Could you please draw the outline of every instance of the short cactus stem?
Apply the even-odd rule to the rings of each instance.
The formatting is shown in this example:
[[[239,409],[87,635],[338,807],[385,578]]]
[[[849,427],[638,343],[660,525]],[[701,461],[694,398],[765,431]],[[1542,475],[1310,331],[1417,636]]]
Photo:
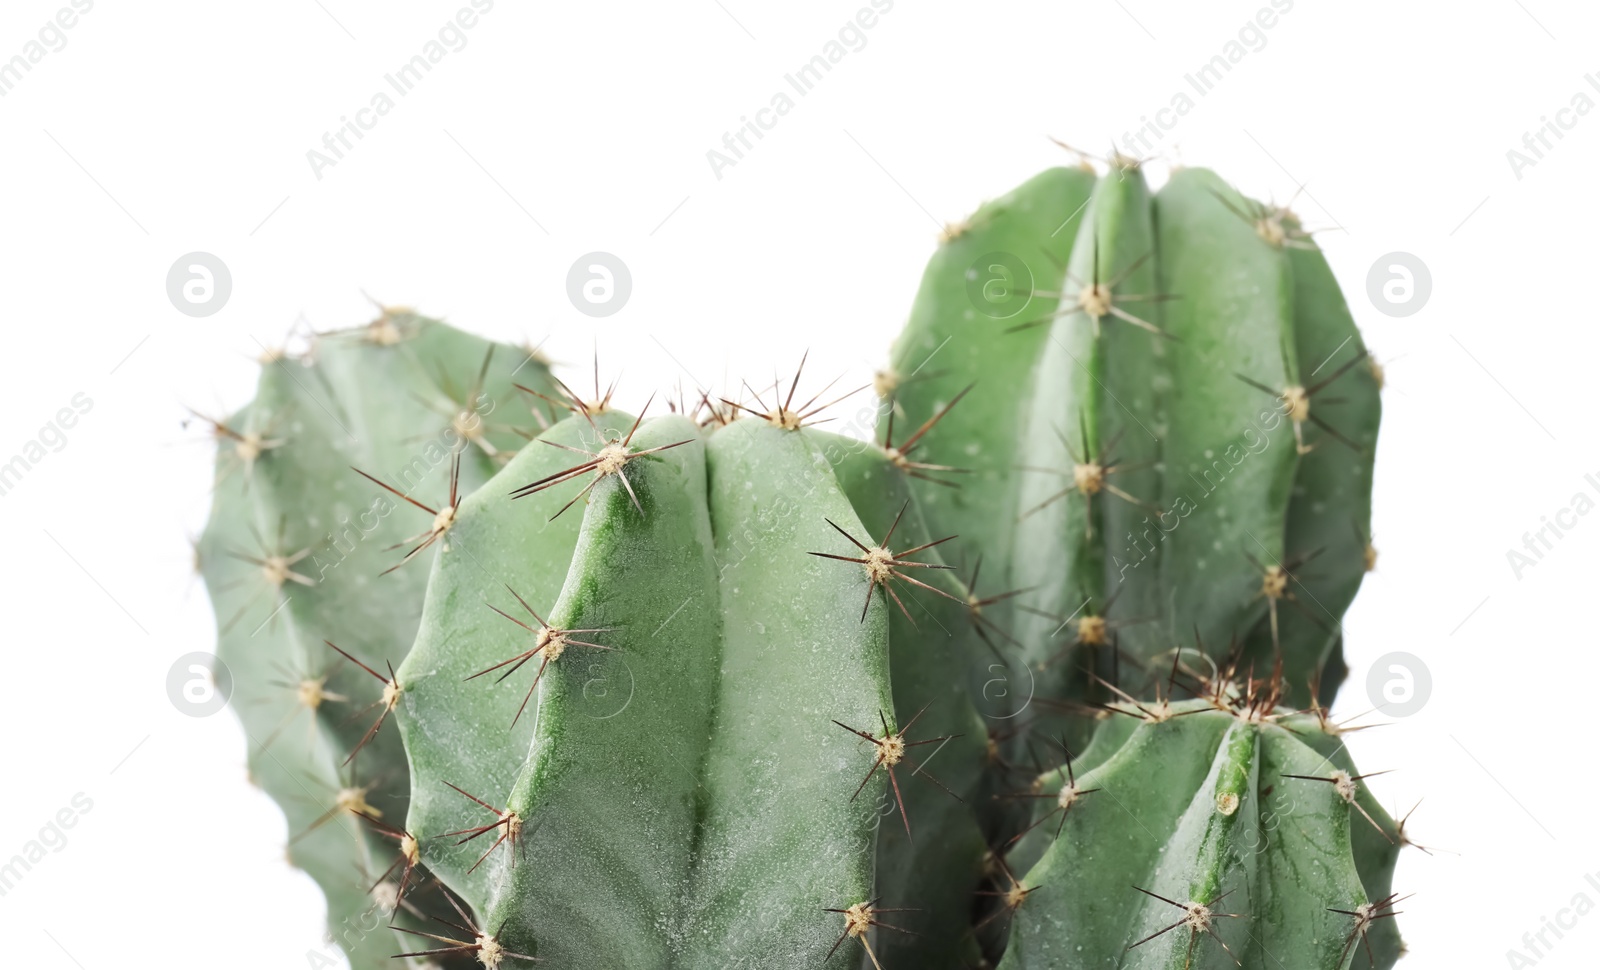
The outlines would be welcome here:
[[[1034,590],[1025,600],[991,611],[986,619],[1014,636],[1042,694],[1091,702],[1095,693],[1077,671],[1110,678],[1119,659],[1141,667],[1169,648],[1158,622],[1135,628],[1129,619],[1175,618],[1197,633],[1212,661],[1224,661],[1236,636],[1261,670],[1282,655],[1292,700],[1303,707],[1308,683],[1333,660],[1340,617],[1361,581],[1370,508],[1371,460],[1379,414],[1379,379],[1325,259],[1288,206],[1251,201],[1206,169],[1177,168],[1160,191],[1150,191],[1139,168],[1110,159],[1106,176],[1088,182],[1080,166],[1050,170],[978,212],[967,235],[935,255],[887,369],[909,374],[936,352],[943,368],[895,390],[896,409],[928,412],[973,380],[980,382],[958,417],[926,436],[919,459],[967,468],[984,483],[982,498],[916,483],[932,529],[962,536],[949,559],[987,557],[1004,586]],[[994,252],[1019,254],[1035,281],[1032,297],[1000,339],[975,344],[966,276],[975,257]],[[1114,653],[1088,637],[1062,653],[1051,632],[1086,599],[1101,602],[1119,596],[1108,637]],[[1252,555],[1282,566],[1285,575],[1269,578],[1250,568]],[[1316,573],[1293,575],[1298,558],[1320,553]],[[1073,214],[1047,225],[1041,211]],[[1279,617],[1279,599],[1301,615]],[[1113,461],[1113,444],[1131,454]]]
[[[355,970],[393,967],[402,929],[430,929],[436,918],[457,919],[437,892],[410,894],[424,865],[419,837],[392,823],[406,818],[411,786],[407,759],[391,720],[406,708],[411,695],[394,672],[416,637],[427,579],[425,567],[395,572],[394,549],[405,550],[401,562],[444,548],[463,496],[493,475],[496,456],[513,451],[549,419],[530,410],[492,426],[483,420],[491,405],[515,396],[513,380],[540,391],[555,391],[546,366],[517,353],[399,308],[380,308],[376,319],[351,329],[315,334],[305,354],[278,345],[259,354],[260,377],[253,402],[225,419],[203,417],[217,443],[216,485],[210,518],[196,554],[218,615],[218,657],[233,674],[233,706],[250,738],[250,775],[276,800],[287,818],[290,861],[308,872],[326,895],[328,921]],[[367,491],[350,470],[352,464],[399,479]],[[375,910],[393,924],[351,934]],[[454,399],[449,387],[469,387],[465,401]]]
[[[1033,829],[1010,851],[1011,858],[1032,863],[1024,881],[1049,892],[1053,904],[1048,915],[1018,912],[1000,970],[1077,970],[1129,962],[1122,954],[1139,949],[1152,966],[1239,965],[1255,969],[1276,965],[1260,955],[1301,966],[1344,966],[1351,947],[1369,932],[1374,967],[1390,967],[1400,948],[1382,901],[1393,866],[1393,849],[1347,824],[1349,819],[1363,814],[1379,833],[1394,826],[1365,791],[1335,740],[1323,754],[1324,735],[1313,716],[1263,704],[1281,689],[1269,681],[1239,680],[1226,689],[1208,678],[1195,685],[1204,699],[1171,702],[1174,716],[1119,729],[1115,747],[1098,755],[1096,765],[1039,800]],[[1101,899],[1107,878],[1141,873],[1119,909],[1116,925],[1134,927],[1121,941],[1069,930],[1091,905],[1106,919]],[[1260,853],[1257,819],[1294,810],[1296,823],[1273,830],[1273,851]],[[1260,899],[1262,885],[1270,885],[1276,913],[1246,912],[1242,901]],[[1161,812],[1134,822],[1124,807],[1159,799]],[[1074,832],[1055,837],[1039,823],[1059,814]],[[1156,845],[1141,828],[1157,821],[1168,836]],[[1096,787],[1116,791],[1115,801],[1082,798]],[[1311,856],[1324,861],[1312,871],[1300,863]],[[1281,779],[1304,779],[1305,788],[1288,788]]]

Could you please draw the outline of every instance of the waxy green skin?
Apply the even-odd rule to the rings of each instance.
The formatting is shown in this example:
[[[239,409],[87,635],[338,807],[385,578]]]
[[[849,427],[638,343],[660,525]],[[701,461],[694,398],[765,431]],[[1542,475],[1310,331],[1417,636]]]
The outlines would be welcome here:
[[[929,378],[901,385],[896,401],[915,412],[948,400],[970,382],[975,388],[927,438],[921,460],[975,469],[958,493],[919,481],[913,485],[935,533],[964,532],[963,556],[985,555],[985,573],[1006,587],[1030,590],[1002,615],[1021,645],[1016,664],[1029,666],[1038,696],[1104,698],[1074,670],[1089,664],[1108,680],[1114,671],[1109,647],[1087,661],[1068,617],[1104,614],[1113,624],[1121,686],[1147,697],[1165,675],[1174,643],[1198,644],[1217,661],[1247,640],[1251,657],[1270,667],[1275,653],[1261,566],[1286,565],[1293,577],[1276,611],[1287,686],[1294,702],[1309,700],[1309,683],[1328,665],[1324,692],[1337,688],[1338,621],[1360,582],[1369,523],[1372,452],[1379,412],[1376,381],[1363,362],[1313,397],[1312,411],[1359,445],[1354,451],[1309,422],[1301,430],[1312,451],[1300,455],[1283,402],[1240,378],[1276,389],[1315,383],[1364,352],[1326,264],[1290,216],[1252,203],[1205,169],[1179,169],[1159,191],[1150,194],[1137,167],[1115,168],[1094,186],[1067,247],[1039,225],[1014,219],[986,238],[983,218],[930,262],[910,324],[895,345],[893,370],[908,373],[933,346],[941,346]],[[1026,311],[1019,324],[986,318],[972,309],[957,242],[976,250],[1004,245],[1023,255],[1054,245],[1064,271],[1035,281],[1039,289],[1066,295]],[[1112,287],[1113,305],[1163,330],[1162,337],[1110,315],[1094,323],[1077,305],[1079,291],[1096,278]],[[1133,501],[1101,491],[1089,500],[1073,486],[1072,465],[1101,455],[1127,467],[1105,477]],[[1006,197],[1044,205],[1049,172]],[[1257,223],[1269,215],[1290,234],[1273,240]]]
[[[1317,555],[1304,569],[1297,570],[1296,595],[1317,622],[1297,616],[1281,628],[1286,683],[1300,686],[1320,675],[1324,703],[1331,703],[1333,692],[1344,677],[1339,620],[1354,599],[1367,566],[1375,447],[1381,414],[1380,388],[1373,368],[1366,362],[1338,380],[1327,393],[1313,398],[1313,410],[1361,448],[1361,454],[1329,440],[1299,458],[1285,526],[1285,549],[1290,556]],[[1294,281],[1294,330],[1299,369],[1309,383],[1319,381],[1351,357],[1368,352],[1325,258],[1319,251],[1291,247],[1288,254]],[[1259,624],[1251,640],[1252,655],[1269,663],[1272,655],[1270,631]]]
[[[970,382],[980,385],[928,433],[917,456],[922,461],[968,469],[959,489],[918,486],[918,495],[931,528],[940,535],[958,535],[945,559],[968,568],[980,553],[988,556],[995,589],[1006,589],[1009,545],[1016,515],[1015,466],[1021,463],[1018,438],[995,430],[1020,426],[1030,403],[1015,394],[1015,389],[1031,383],[1035,362],[1048,334],[1043,327],[1031,327],[1007,334],[1008,327],[1048,317],[1057,309],[1056,291],[1096,181],[1092,171],[1066,167],[1047,170],[1001,198],[984,204],[930,258],[907,324],[892,348],[890,369],[896,385],[893,396],[907,430],[940,409]],[[1025,280],[984,258],[997,253],[1013,256],[1027,268]],[[1013,309],[1008,301],[1013,292],[1034,292],[1034,296]],[[970,291],[973,280],[990,285],[975,303]]]
[[[1156,616],[1161,606],[1153,569],[1118,581],[1119,539],[1146,513],[1107,491],[1088,497],[1074,486],[1073,470],[1078,461],[1104,459],[1108,467],[1135,466],[1106,474],[1106,483],[1144,501],[1159,486],[1157,429],[1165,423],[1161,382],[1149,376],[1163,372],[1165,342],[1124,321],[1105,316],[1097,329],[1085,312],[1070,312],[1082,287],[1096,280],[1122,279],[1113,289],[1113,297],[1155,295],[1151,199],[1136,172],[1101,179],[1088,205],[1062,286],[1068,295],[1057,316],[1037,323],[1047,334],[1034,369],[1030,405],[1019,438],[1020,471],[1014,473],[1020,513],[1013,527],[1011,580],[1015,586],[1032,590],[1020,600],[1034,610],[1016,612],[1013,630],[1035,675],[1035,689],[1041,697],[1064,697],[1078,656],[1062,650],[1076,638],[1076,627],[1065,617],[1104,614],[1108,597],[1118,592],[1118,616]],[[1145,320],[1160,313],[1160,303],[1141,300],[1122,305]],[[1127,627],[1122,648],[1137,657],[1142,624]],[[1108,649],[1094,661],[1108,679],[1112,675]]]
[[[1013,578],[1011,546],[1019,514],[1018,466],[1027,462],[1019,434],[1008,432],[1026,422],[1031,402],[1016,389],[1030,387],[1049,329],[1026,324],[1048,319],[1057,311],[1059,286],[1096,182],[1092,170],[1062,167],[1044,171],[1006,195],[982,205],[929,259],[908,321],[891,350],[892,398],[901,438],[972,383],[974,389],[927,433],[915,453],[918,461],[968,470],[951,478],[960,488],[915,483],[915,493],[932,533],[958,536],[941,554],[965,579],[981,563],[979,597],[1020,588]],[[1023,715],[1025,699],[1036,691],[1028,659],[1009,651],[1000,658],[987,649],[968,653],[968,682],[976,704],[1009,721]],[[988,607],[986,616],[1003,630],[1013,629],[1016,601],[1007,599]]]
[[[297,702],[291,689],[273,686],[286,680],[277,665],[302,666],[309,646],[289,628],[287,617],[252,632],[277,603],[268,603],[245,623],[243,633],[219,633],[217,656],[227,667],[234,686],[232,703],[247,737],[249,777],[277,801],[285,816],[284,840],[300,837],[331,808],[334,793],[341,785],[337,768],[345,757],[344,740],[333,735],[329,722],[339,720],[341,704],[327,703],[333,716],[312,718]],[[388,864],[386,847],[360,831],[358,819],[335,818],[289,844],[286,858],[313,878],[323,890],[327,902],[328,930],[356,968],[377,968],[387,963],[404,938],[385,927],[391,917],[366,890]],[[252,605],[248,587],[220,588],[251,567],[228,558],[229,550],[250,549],[254,539],[247,525],[255,520],[243,479],[237,472],[217,485],[213,497],[213,517],[199,543],[198,554],[219,622]],[[230,419],[230,427],[250,426],[247,410]],[[384,800],[374,791],[374,807]]]
[[[897,591],[911,612],[911,618],[892,608],[889,614],[892,681],[896,717],[902,725],[920,714],[907,740],[943,737],[949,740],[908,750],[910,755],[937,783],[920,777],[910,764],[897,769],[911,831],[908,835],[893,798],[885,799],[879,811],[877,885],[875,891],[886,907],[911,907],[917,911],[885,915],[885,921],[910,932],[879,931],[873,947],[886,968],[958,969],[978,964],[982,953],[965,917],[980,880],[986,844],[980,819],[990,823],[993,805],[985,776],[987,723],[968,697],[963,672],[973,654],[987,652],[977,638],[965,604],[897,582]],[[912,496],[909,477],[877,445],[819,432],[808,432],[820,445],[867,532],[856,537],[870,545],[895,528],[888,548],[899,551],[934,541]],[[964,601],[968,591],[954,571],[910,568],[905,572]],[[942,567],[941,545],[909,558]]]
[[[1338,966],[1357,905],[1387,896],[1397,849],[1394,823],[1362,788],[1357,800],[1384,832],[1352,813],[1329,784],[1281,777],[1354,770],[1336,735],[1307,715],[1248,720],[1189,701],[1160,723],[1104,720],[1075,761],[1079,788],[1101,788],[1025,835],[1005,858],[1033,895],[978,936],[971,927],[989,836],[998,846],[1055,800],[995,800],[1014,785],[985,734],[1016,735],[1005,754],[1022,764],[1040,700],[1107,701],[1084,667],[1147,699],[1166,677],[1179,641],[1222,659],[1237,639],[1260,675],[1282,655],[1286,688],[1301,702],[1320,673],[1325,698],[1341,678],[1339,622],[1363,575],[1378,404],[1374,373],[1359,360],[1311,408],[1359,446],[1354,451],[1308,423],[1304,453],[1272,389],[1317,382],[1365,352],[1328,267],[1288,215],[1248,202],[1207,171],[1180,171],[1156,194],[1132,166],[1097,180],[1084,169],[1052,169],[980,211],[935,254],[887,377],[900,441],[970,384],[973,391],[926,434],[911,460],[968,469],[934,486],[877,444],[750,419],[704,429],[679,414],[640,422],[617,410],[553,420],[509,385],[550,388],[543,366],[506,347],[492,359],[483,396],[445,393],[472,385],[488,344],[409,314],[321,342],[312,360],[270,363],[256,402],[229,425],[284,440],[219,488],[212,522],[199,546],[257,775],[301,835],[324,817],[338,787],[360,784],[371,807],[422,839],[425,869],[461,896],[496,945],[565,966],[852,968],[870,964],[836,910],[869,900],[890,912],[865,941],[883,968],[955,969],[1004,955],[1003,968]],[[331,928],[359,970],[444,943],[391,933],[368,890],[396,849],[339,810],[289,848],[328,893]],[[432,517],[348,472],[354,464],[443,508],[452,445],[463,445],[462,500],[442,541],[384,577]],[[894,581],[911,619],[875,591],[856,557],[862,552],[827,522],[874,546],[896,522],[891,551],[955,537],[914,555],[905,572],[955,599]],[[260,570],[229,557],[278,532],[316,584],[252,601]],[[355,778],[338,767],[377,715],[378,681],[326,650],[326,637],[382,672],[397,664],[397,721],[361,752]],[[569,506],[595,473],[514,499],[513,490],[558,474],[636,428],[629,462]],[[1183,916],[1132,884],[1179,900],[1222,898],[1216,928],[1233,952],[1182,927],[1129,951],[1128,945]],[[907,753],[891,787],[873,745],[834,722],[879,736],[913,720]],[[1280,600],[1274,638],[1257,563],[1289,565],[1297,608]],[[1163,330],[1161,336],[1108,314],[1095,325],[1078,303],[1089,282],[1111,286],[1114,306]],[[497,667],[531,649],[541,623],[576,631],[560,657]],[[331,699],[311,718],[281,683],[327,672]],[[1104,613],[1120,655],[1076,645],[1074,617]],[[1093,458],[1116,466],[1092,498],[1074,488],[1073,466]],[[1380,968],[1399,956],[1395,921],[1379,920],[1369,938]],[[492,405],[483,434],[461,439],[449,417]],[[409,897],[425,913],[458,919],[431,885]],[[317,541],[377,502],[354,542]],[[982,312],[1008,288],[1030,290],[1003,318]],[[972,601],[1015,589],[1023,593],[984,607],[986,643]]]
[[[1317,718],[1285,712],[1265,721],[1211,708],[1207,700],[1173,704],[1173,717],[1137,725],[1104,761],[1076,766],[1079,797],[1063,819],[1059,812],[1033,831],[1012,858],[1043,853],[1019,878],[1035,890],[1012,916],[1011,940],[1000,970],[1076,970],[1080,968],[1250,968],[1367,966],[1367,950],[1359,940],[1348,946],[1355,919],[1337,912],[1387,897],[1395,850],[1376,851],[1373,842],[1389,844],[1329,783],[1285,776],[1330,777],[1335,769],[1354,770]],[[1183,926],[1136,946],[1132,944],[1183,918],[1183,911],[1139,892],[1135,886],[1180,902],[1206,902],[1217,916],[1211,926],[1223,942]],[[1398,932],[1392,918],[1373,921],[1369,937],[1378,970],[1388,970],[1400,953]],[[1395,824],[1363,788],[1355,798],[1393,838]],[[1045,792],[1055,792],[1063,782],[1063,772],[1041,777]]]
[[[834,719],[878,735],[898,723],[890,686],[889,620],[880,597],[861,615],[869,584],[861,566],[809,556],[814,551],[859,554],[824,521],[866,536],[815,437],[747,419],[709,433],[676,416],[643,421],[631,442],[634,451],[684,444],[630,460],[623,469],[644,513],[612,474],[552,524],[548,518],[588,483],[589,476],[514,500],[512,490],[576,464],[580,456],[535,442],[461,508],[452,545],[438,556],[417,645],[399,673],[405,697],[398,714],[410,753],[414,791],[410,829],[436,834],[492,823],[496,816],[448,788],[447,782],[524,819],[520,837],[478,861],[501,829],[459,846],[441,839],[429,855],[431,869],[463,895],[506,948],[556,962],[652,967],[735,965],[853,968],[864,956],[855,940],[826,955],[844,929],[838,910],[874,897],[874,854],[887,786],[882,770],[851,800],[877,755],[873,745],[831,724]],[[507,583],[557,628],[604,630],[579,637],[612,649],[571,646],[545,670],[517,729],[510,726],[538,667],[538,657],[501,683],[469,676],[532,647],[531,634],[488,609],[490,603],[536,626],[506,590]],[[633,417],[609,413],[560,423],[544,436],[591,451],[626,434]]]
[[[388,313],[372,328],[320,336],[307,358],[282,357],[265,363],[254,402],[226,421],[229,428],[276,442],[251,462],[242,461],[235,440],[219,435],[218,478],[210,520],[198,544],[198,558],[219,622],[217,658],[226,665],[234,685],[232,704],[248,737],[250,773],[286,813],[289,860],[312,875],[327,896],[330,934],[357,970],[393,966],[392,954],[413,948],[410,939],[387,928],[390,914],[369,891],[397,855],[397,842],[380,837],[334,802],[340,788],[366,787],[365,802],[389,824],[404,825],[409,794],[405,757],[396,730],[387,725],[362,750],[352,767],[343,764],[381,711],[381,683],[327,648],[328,639],[383,674],[405,655],[415,634],[426,577],[425,561],[379,576],[408,550],[386,548],[425,530],[433,518],[353,473],[353,465],[411,491],[419,501],[440,509],[448,497],[452,447],[463,445],[461,489],[469,490],[488,478],[497,464],[489,449],[510,453],[522,440],[513,428],[531,433],[547,421],[510,382],[552,391],[546,367],[515,348],[498,345],[477,399],[465,402],[491,344],[437,322],[409,314]],[[238,558],[302,552],[307,554],[288,568],[312,582],[273,586],[259,566]],[[326,676],[325,690],[348,700],[325,700],[313,716],[296,697],[295,683]],[[449,913],[435,893],[407,897],[426,912]],[[453,414],[477,415],[462,425],[483,438],[450,430]],[[401,913],[400,925],[417,925],[409,914]]]
[[[593,450],[599,447],[595,433],[582,417],[567,417],[515,455],[489,487],[476,490],[461,502],[451,532],[450,550],[434,558],[415,644],[396,672],[403,689],[397,719],[414,774],[420,765],[448,766],[448,772],[429,783],[413,782],[409,830],[429,837],[485,824],[493,818],[445,784],[445,780],[502,808],[526,760],[537,710],[533,703],[516,719],[533,671],[490,690],[495,674],[467,682],[467,676],[528,649],[528,632],[491,610],[495,607],[537,628],[516,599],[518,595],[546,617],[564,585],[583,519],[581,506],[552,519],[571,496],[557,489],[536,493],[509,505],[510,484],[522,485],[570,467],[579,456],[554,445]],[[487,896],[490,868],[467,872],[488,847],[481,839],[457,848],[455,839],[432,839],[425,843],[429,870],[470,900]],[[595,419],[610,437],[626,433],[629,422],[610,412]],[[571,661],[585,664],[594,660],[583,647],[573,647]],[[507,511],[516,513],[517,530],[502,528]]]

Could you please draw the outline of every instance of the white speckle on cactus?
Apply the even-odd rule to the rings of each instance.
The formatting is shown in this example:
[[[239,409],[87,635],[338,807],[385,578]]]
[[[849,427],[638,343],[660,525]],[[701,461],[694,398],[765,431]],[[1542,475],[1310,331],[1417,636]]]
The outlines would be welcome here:
[[[505,952],[503,947],[493,936],[481,935],[476,938],[477,956],[479,963],[489,970],[498,970],[504,958]]]
[[[1338,770],[1332,774],[1332,781],[1336,792],[1346,803],[1353,803],[1359,790],[1359,785],[1346,771]]]
[[[623,468],[631,456],[626,448],[619,442],[613,441],[604,446],[596,455],[595,469],[601,477],[617,473]]]
[[[869,549],[864,558],[864,569],[870,581],[875,584],[886,584],[893,574],[893,569],[895,562],[893,555],[887,548],[877,546]]]
[[[364,796],[370,791],[370,787],[351,787],[341,788],[337,793],[335,799],[335,806],[343,813],[352,813],[365,815],[375,818],[382,818],[382,812],[369,804]]]
[[[1311,402],[1310,395],[1304,387],[1297,385],[1286,387],[1282,394],[1282,400],[1285,411],[1290,420],[1298,424],[1308,419],[1309,415]]]
[[[373,887],[372,894],[374,901],[374,905],[380,913],[388,914],[393,912],[398,904],[398,885],[386,880],[379,883]]]

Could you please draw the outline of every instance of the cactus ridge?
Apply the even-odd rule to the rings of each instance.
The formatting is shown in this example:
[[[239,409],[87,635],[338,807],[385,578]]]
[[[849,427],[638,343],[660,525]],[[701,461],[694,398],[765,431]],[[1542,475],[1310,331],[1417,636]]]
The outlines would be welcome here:
[[[936,488],[914,482],[928,519],[939,532],[958,534],[956,559],[990,561],[1002,588],[1028,591],[998,604],[985,618],[1015,650],[1011,667],[1029,666],[1040,697],[1092,703],[1108,696],[1094,678],[1154,688],[1175,642],[1195,634],[1213,662],[1225,659],[1237,639],[1262,663],[1282,657],[1294,701],[1305,703],[1312,682],[1331,692],[1341,677],[1339,619],[1369,565],[1371,458],[1378,414],[1376,374],[1321,253],[1288,208],[1256,204],[1205,170],[1179,170],[1159,192],[1149,192],[1138,165],[1118,164],[1102,179],[1077,167],[1048,171],[980,210],[930,261],[910,321],[893,350],[892,375],[942,365],[926,380],[892,384],[895,410],[935,412],[960,396],[964,411],[920,440],[922,462],[965,471],[979,488]],[[992,268],[1028,298],[1010,322],[991,318],[968,283]]]
[[[1124,966],[1346,966],[1359,945],[1377,967],[1391,966],[1401,951],[1392,908],[1401,898],[1389,886],[1400,827],[1372,798],[1362,781],[1384,772],[1357,773],[1342,750],[1338,727],[1315,715],[1278,706],[1281,679],[1198,679],[1195,700],[1107,705],[1117,716],[1102,725],[1105,747],[1074,776],[1066,764],[1038,775],[1030,789],[1044,806],[1056,799],[1070,803],[1054,832],[1038,823],[1057,814],[1043,809],[1010,858],[1028,868],[1027,880],[1062,901],[1047,910],[1020,910],[1001,968]],[[1106,802],[1063,798],[1056,788],[1078,794],[1088,785],[1110,793]],[[1101,928],[1089,937],[1073,929],[1083,924]]]
[[[840,943],[855,935],[875,959],[890,946],[865,938],[880,913],[897,912],[898,947],[931,954],[916,926],[937,922],[940,942],[955,947],[927,965],[953,966],[978,952],[962,917],[977,883],[983,840],[970,803],[981,777],[982,727],[960,683],[950,648],[914,637],[930,600],[964,611],[966,600],[930,579],[949,573],[910,505],[904,454],[809,428],[827,389],[798,404],[798,374],[770,400],[746,387],[756,406],[730,401],[720,416],[702,394],[703,425],[680,413],[658,418],[584,410],[552,426],[460,507],[451,543],[437,558],[416,646],[399,669],[401,724],[414,772],[413,831],[449,833],[429,868],[485,916],[498,943],[545,958],[604,953],[620,965],[692,965],[712,954],[781,952],[794,966],[847,965]],[[941,913],[894,904],[926,867],[952,864],[968,874],[943,893]],[[489,676],[517,682],[516,708],[499,714]],[[574,912],[596,872],[617,888]],[[785,846],[797,838],[815,849],[800,867]],[[617,841],[647,849],[641,858],[617,855]],[[496,839],[486,850],[465,844],[486,835]],[[932,691],[910,700],[900,685]],[[925,817],[934,846],[917,836]],[[574,667],[574,646],[593,651]],[[929,765],[943,751],[950,770]],[[951,611],[939,623],[962,630]]]
[[[281,806],[287,821],[287,857],[318,881],[327,899],[329,932],[358,970],[392,965],[400,928],[426,929],[432,917],[453,918],[445,899],[423,876],[427,844],[404,828],[410,785],[405,755],[389,722],[404,698],[396,670],[415,636],[426,579],[419,565],[393,571],[444,538],[449,526],[417,535],[409,511],[438,518],[550,418],[521,406],[512,379],[536,388],[549,385],[544,365],[531,359],[510,373],[527,355],[402,310],[386,310],[364,327],[317,335],[303,356],[275,350],[264,355],[255,401],[224,421],[204,418],[218,444],[212,514],[197,545],[198,566],[210,590],[218,626],[217,656],[234,682],[233,706],[247,735],[249,775]],[[349,470],[354,464],[394,483],[377,489]],[[419,496],[448,499],[437,511]]]

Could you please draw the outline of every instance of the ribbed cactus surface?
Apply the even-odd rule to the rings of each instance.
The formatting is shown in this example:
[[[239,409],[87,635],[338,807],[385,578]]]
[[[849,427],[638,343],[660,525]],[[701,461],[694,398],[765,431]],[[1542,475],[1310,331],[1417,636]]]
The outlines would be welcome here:
[[[358,970],[390,965],[401,938],[387,928],[391,918],[413,927],[450,910],[436,892],[411,879],[405,908],[393,913],[403,879],[425,846],[401,840],[410,796],[406,756],[394,727],[372,731],[398,700],[390,673],[408,653],[418,627],[427,575],[426,560],[393,569],[424,542],[448,546],[453,507],[548,419],[549,405],[512,387],[517,383],[553,396],[546,366],[523,349],[497,345],[407,311],[386,311],[368,327],[318,336],[305,355],[268,354],[254,400],[238,413],[213,425],[218,439],[217,480],[210,519],[199,543],[199,560],[218,619],[217,657],[229,670],[234,688],[232,703],[248,738],[250,773],[286,813],[289,861],[311,874],[328,898],[329,932]],[[386,482],[393,492],[365,480],[353,468]]]
[[[1373,798],[1324,710],[1343,677],[1341,618],[1375,556],[1368,539],[1379,380],[1326,260],[1289,210],[1250,201],[1207,170],[1181,169],[1152,193],[1138,164],[1116,157],[1103,176],[1084,166],[1046,171],[945,232],[878,387],[880,429],[868,441],[815,428],[821,395],[796,405],[801,378],[649,418],[573,394],[534,356],[402,311],[266,362],[255,401],[217,427],[219,483],[201,555],[255,775],[289,817],[289,855],[324,887],[333,932],[359,970],[403,959],[463,966],[814,968],[896,970],[1391,966],[1401,952],[1391,874],[1404,834]]]
[[[1030,590],[995,611],[1048,697],[1089,695],[1075,666],[1133,687],[1160,682],[1175,644],[1187,643],[1222,661],[1243,641],[1266,670],[1281,656],[1293,698],[1306,701],[1313,679],[1337,687],[1341,618],[1367,568],[1372,457],[1379,411],[1376,375],[1325,260],[1289,212],[1250,201],[1209,171],[1184,168],[1152,194],[1139,167],[1121,159],[1099,180],[1077,168],[1048,171],[980,210],[944,243],[928,267],[910,322],[896,343],[886,384],[901,407],[915,414],[934,411],[972,385],[959,407],[925,437],[923,460],[969,470],[961,489],[913,482],[934,531],[960,533],[958,559],[983,560],[998,588]]]

